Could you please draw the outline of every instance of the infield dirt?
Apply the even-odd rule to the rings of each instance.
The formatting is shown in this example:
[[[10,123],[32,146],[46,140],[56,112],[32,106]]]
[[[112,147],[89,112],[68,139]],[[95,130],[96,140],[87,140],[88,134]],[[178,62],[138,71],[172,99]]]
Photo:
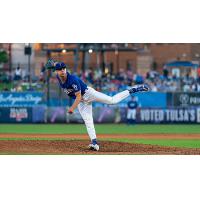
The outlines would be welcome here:
[[[104,141],[100,140],[100,151],[96,152],[88,150],[87,147],[89,143],[87,135],[77,134],[20,134],[0,134],[0,138],[4,138],[4,140],[0,140],[0,154],[6,155],[9,154],[13,155],[18,154],[29,154],[38,155],[42,154],[44,155],[51,154],[49,155],[78,154],[82,155],[85,154],[103,154],[108,155],[121,154],[125,155],[129,154],[160,155],[200,155],[200,149],[196,148],[186,148],[170,147],[166,147],[155,145],[136,144],[132,143],[119,142],[105,141],[106,139],[111,138],[131,138],[162,139],[199,139],[200,135],[196,134],[177,134],[141,134],[134,135],[132,134],[128,135],[120,134],[111,135],[107,134],[103,135],[99,135],[99,139],[104,139]],[[45,138],[45,140],[40,140],[40,138]],[[13,138],[19,138],[16,140]]]

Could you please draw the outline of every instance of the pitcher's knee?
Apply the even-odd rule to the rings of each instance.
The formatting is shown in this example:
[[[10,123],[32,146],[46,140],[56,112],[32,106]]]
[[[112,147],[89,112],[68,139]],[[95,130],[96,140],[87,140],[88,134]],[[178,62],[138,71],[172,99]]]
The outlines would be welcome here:
[[[102,101],[99,101],[110,105],[111,104],[115,104],[119,102],[115,100],[117,99],[116,98],[111,97],[107,98]]]
[[[112,96],[109,102],[111,102],[108,104],[117,104],[119,102],[114,98]]]

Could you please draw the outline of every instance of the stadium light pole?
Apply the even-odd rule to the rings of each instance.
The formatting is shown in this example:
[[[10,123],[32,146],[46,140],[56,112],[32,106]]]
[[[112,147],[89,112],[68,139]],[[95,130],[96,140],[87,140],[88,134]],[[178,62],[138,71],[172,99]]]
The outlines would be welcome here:
[[[25,43],[25,55],[28,55],[28,75],[29,89],[31,85],[31,67],[30,64],[31,66],[30,61],[32,51],[30,43]]]
[[[29,77],[29,84],[31,87],[31,75],[30,62],[30,53],[28,56],[28,63]],[[30,43],[29,46],[30,48]]]
[[[117,73],[119,73],[119,53],[118,49],[115,49],[116,63],[117,67],[116,65],[117,69]]]
[[[73,51],[74,55],[74,66],[73,71],[76,72],[77,72],[78,65],[79,55],[79,44],[77,44],[75,50]]]
[[[200,64],[200,57],[199,53],[196,53],[195,56],[196,59],[198,64],[198,68],[196,67],[195,74],[196,72],[196,78],[198,78],[198,69],[199,68]]]
[[[195,56],[196,60],[197,60],[199,66],[200,62],[199,61],[200,57],[199,53],[196,53]]]
[[[84,74],[85,70],[85,51],[83,51],[82,54],[82,71]]]
[[[50,84],[49,80],[50,82],[49,78],[50,80],[50,75],[51,71],[49,71],[51,70],[47,71],[46,82],[47,80],[47,104],[49,107],[50,101],[49,103],[50,97]],[[50,59],[51,53],[50,51],[47,51],[47,60]]]
[[[9,54],[8,52],[9,56],[9,80],[11,83],[12,75],[11,77],[12,71],[12,45],[13,44],[9,43],[8,50]]]

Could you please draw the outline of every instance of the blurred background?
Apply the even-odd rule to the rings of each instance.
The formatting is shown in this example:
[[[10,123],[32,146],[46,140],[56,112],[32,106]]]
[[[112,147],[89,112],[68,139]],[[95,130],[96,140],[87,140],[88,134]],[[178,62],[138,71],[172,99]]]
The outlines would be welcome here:
[[[200,69],[199,65],[200,57],[200,44],[191,43],[149,43],[145,44],[139,43],[118,43],[114,44],[104,43],[86,43],[74,44],[58,43],[54,44],[40,43],[20,43],[4,44],[0,43],[0,123],[81,123],[83,122],[78,112],[72,115],[68,115],[65,109],[73,103],[59,88],[54,72],[43,72],[44,65],[49,58],[65,62],[70,72],[79,76],[90,86],[101,92],[112,95],[129,88],[133,85],[147,83],[151,89],[151,92],[135,94],[135,98],[129,98],[116,105],[106,105],[99,103],[94,103],[93,115],[95,123],[126,123],[130,124],[141,123],[200,123]]]

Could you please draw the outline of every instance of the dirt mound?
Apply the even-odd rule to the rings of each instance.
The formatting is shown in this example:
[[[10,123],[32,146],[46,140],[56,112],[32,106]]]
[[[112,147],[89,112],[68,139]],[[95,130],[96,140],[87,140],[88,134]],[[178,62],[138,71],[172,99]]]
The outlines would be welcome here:
[[[100,151],[98,152],[91,151],[87,149],[88,141],[82,140],[73,140],[69,141],[61,140],[53,140],[55,141],[47,140],[30,140],[28,141],[24,140],[17,141],[19,140],[5,140],[0,142],[0,154],[13,154],[11,155],[20,154],[31,154],[35,155],[42,154],[46,155],[49,154],[55,154],[59,155],[64,154],[105,154],[105,155],[112,154],[139,154],[162,155],[166,154],[171,155],[200,155],[200,149],[188,148],[165,147],[154,145],[133,144],[127,143],[118,142],[100,141]]]

